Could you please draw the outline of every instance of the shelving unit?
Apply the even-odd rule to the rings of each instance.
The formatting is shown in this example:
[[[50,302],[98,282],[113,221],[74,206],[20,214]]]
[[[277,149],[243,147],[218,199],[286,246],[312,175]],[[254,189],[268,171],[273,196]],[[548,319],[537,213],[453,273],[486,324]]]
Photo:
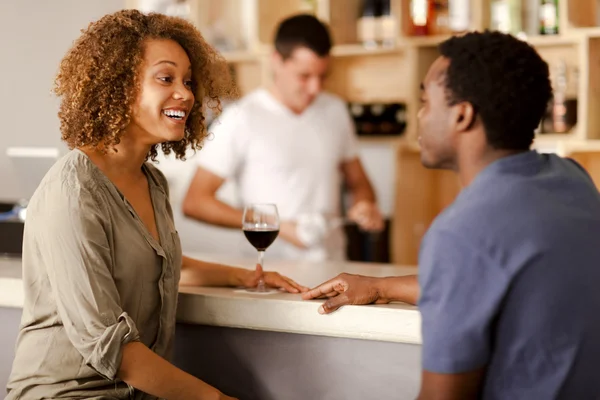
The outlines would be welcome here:
[[[214,32],[220,30],[223,37],[227,38],[229,46],[220,49],[230,65],[242,94],[267,83],[270,78],[269,60],[272,50],[271,44],[275,28],[284,17],[300,12],[313,13],[329,25],[334,41],[331,71],[325,88],[350,102],[405,102],[407,114],[407,130],[403,136],[386,138],[360,138],[361,142],[393,146],[398,152],[396,175],[397,179],[397,191],[391,243],[393,261],[397,263],[416,264],[421,237],[435,216],[450,203],[458,191],[458,184],[451,173],[427,170],[421,167],[417,142],[417,114],[419,107],[419,86],[430,65],[439,55],[437,45],[451,35],[438,35],[423,37],[406,36],[410,0],[392,0],[392,12],[398,24],[396,45],[389,48],[366,49],[359,43],[356,24],[362,0],[189,0],[192,12],[191,19],[209,40],[215,38]],[[541,134],[537,136],[534,146],[544,151],[554,151],[562,155],[576,155],[594,169],[592,173],[600,184],[600,164],[584,153],[600,155],[600,27],[596,26],[600,11],[597,0],[559,0],[559,18],[560,34],[549,36],[534,35],[523,39],[532,45],[549,64],[551,72],[556,61],[564,60],[571,75],[576,68],[579,72],[578,84],[571,94],[578,99],[577,125],[571,132],[564,134]],[[491,0],[471,0],[471,30],[482,30],[489,27]],[[128,7],[136,7],[139,0],[128,0]]]
[[[283,18],[299,12],[313,13],[329,24],[335,45],[332,51],[332,70],[325,88],[349,101],[372,102],[402,101],[407,104],[408,122],[406,135],[411,141],[416,139],[416,115],[419,105],[419,84],[430,64],[438,56],[437,45],[451,35],[438,35],[419,37],[405,36],[410,0],[392,0],[392,13],[396,17],[398,36],[395,47],[367,49],[358,42],[357,25],[362,0],[188,0],[191,11],[190,18],[209,39],[219,45],[218,32],[229,40],[222,47],[222,53],[230,64],[243,95],[269,81],[269,58],[272,51],[271,41],[276,27]],[[595,63],[599,52],[600,28],[594,25],[599,11],[596,0],[559,1],[560,35],[538,35],[525,38],[552,66],[558,60],[566,60],[569,70],[579,69],[579,84],[575,95],[579,102],[577,127],[571,133],[562,135],[540,135],[540,141],[557,140],[583,140],[600,138],[600,120],[594,116],[600,94],[592,89],[591,81],[595,76],[590,64]],[[489,25],[490,0],[471,0],[472,30],[483,30]],[[128,7],[135,7],[144,0],[128,0]]]

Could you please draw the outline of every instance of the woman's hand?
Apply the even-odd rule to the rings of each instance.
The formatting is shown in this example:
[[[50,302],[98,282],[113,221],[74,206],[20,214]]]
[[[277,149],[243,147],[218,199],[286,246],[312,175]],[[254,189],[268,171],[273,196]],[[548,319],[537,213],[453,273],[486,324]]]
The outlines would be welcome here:
[[[257,286],[262,275],[266,286],[277,288],[292,293],[302,293],[308,291],[309,289],[297,283],[290,278],[280,275],[279,273],[270,271],[264,272],[261,266],[257,263],[255,271],[248,271],[242,282],[243,286],[248,288],[252,288]]]

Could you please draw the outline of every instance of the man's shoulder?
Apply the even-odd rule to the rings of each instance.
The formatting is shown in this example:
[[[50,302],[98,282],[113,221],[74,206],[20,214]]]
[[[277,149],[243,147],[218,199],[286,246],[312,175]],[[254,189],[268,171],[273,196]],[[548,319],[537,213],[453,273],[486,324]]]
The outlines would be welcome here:
[[[248,93],[231,104],[231,105],[245,111],[250,110],[254,110],[257,108],[265,108],[265,105],[269,99],[269,94],[267,89],[261,87],[253,90]]]
[[[559,236],[552,229],[548,230],[548,226],[563,226],[566,221],[574,221],[570,226],[577,230],[579,226],[575,222],[580,220],[581,215],[589,214],[591,218],[595,210],[600,210],[600,197],[595,187],[584,170],[571,161],[554,155],[543,156],[541,162],[527,165],[519,169],[497,168],[469,185],[460,192],[452,204],[436,217],[430,229],[434,233],[438,231],[455,231],[474,243],[478,243],[480,248],[498,248],[504,246],[518,246],[520,241],[532,236],[553,240]],[[589,218],[588,225],[593,224]],[[566,232],[561,227],[560,232]]]
[[[240,98],[222,105],[222,113],[216,116],[211,123],[211,127],[213,128],[223,124],[230,124],[234,122],[244,124],[244,122],[248,117],[256,114],[260,110],[265,108],[265,90],[260,88],[252,91]]]

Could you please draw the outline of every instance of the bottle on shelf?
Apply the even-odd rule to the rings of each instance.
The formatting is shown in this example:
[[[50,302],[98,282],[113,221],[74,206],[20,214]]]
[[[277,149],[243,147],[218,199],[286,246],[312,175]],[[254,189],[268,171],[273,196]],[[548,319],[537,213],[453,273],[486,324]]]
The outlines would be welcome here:
[[[535,36],[539,35],[540,29],[540,0],[523,0],[523,18],[522,22],[523,28],[524,33],[528,36]]]
[[[553,97],[550,101],[541,126],[541,133],[554,133],[563,134],[571,132],[577,123],[577,89],[578,84],[577,75],[577,71],[573,71],[572,79],[569,79],[569,69],[565,60],[560,60],[554,65],[553,72],[554,77],[553,82]]]
[[[490,9],[491,13],[491,29],[514,35],[523,35],[522,20],[522,5],[521,0],[492,0]]]
[[[299,11],[306,13],[315,15],[316,13],[317,15],[317,9],[318,7],[317,0],[301,0]]]
[[[553,131],[556,133],[564,133],[567,131],[566,110],[566,95],[568,82],[567,81],[567,66],[563,59],[556,64],[556,81],[552,105],[552,117]]]
[[[381,14],[376,0],[363,0],[362,5],[362,10],[360,18],[358,20],[358,33],[359,39],[365,48],[372,49],[377,47],[378,32],[378,19]]]
[[[404,103],[363,103],[353,102],[348,104],[349,111],[353,119],[359,136],[364,137],[400,136],[405,132],[406,126],[406,107]]]
[[[541,0],[540,4],[539,13],[540,30],[540,34],[545,35],[555,35],[559,33],[558,6],[558,0]]]
[[[391,47],[395,46],[398,35],[396,18],[394,16],[392,12],[391,0],[380,0],[380,15],[377,20],[378,42],[384,47]]]
[[[449,27],[451,31],[456,33],[463,32],[469,30],[471,26],[470,6],[470,0],[449,0],[448,4],[449,18]]]
[[[434,5],[433,0],[410,0],[410,35],[415,36],[431,35],[433,30],[432,28],[434,16]]]
[[[449,0],[434,0],[434,26],[433,30],[435,34],[447,34],[451,33],[450,25],[449,6]]]
[[[191,16],[191,8],[190,1],[186,0],[177,0],[170,2],[166,7],[165,14],[171,16],[183,18],[189,20]]]

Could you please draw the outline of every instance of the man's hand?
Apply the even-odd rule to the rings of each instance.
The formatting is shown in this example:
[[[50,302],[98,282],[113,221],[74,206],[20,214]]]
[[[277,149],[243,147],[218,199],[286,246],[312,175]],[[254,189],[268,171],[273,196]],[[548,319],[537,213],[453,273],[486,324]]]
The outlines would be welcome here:
[[[379,286],[380,278],[369,277],[365,276],[342,273],[336,277],[303,294],[302,298],[306,300],[315,299],[328,298],[319,309],[319,314],[328,314],[345,305],[384,304],[391,302],[382,296]]]
[[[248,271],[243,280],[243,287],[252,288],[257,286],[262,275],[266,286],[282,289],[290,293],[299,293],[308,291],[308,288],[297,283],[293,280],[276,272],[269,272],[271,271],[264,272],[259,263],[254,271]]]
[[[307,247],[300,239],[297,234],[297,223],[290,221],[280,221],[280,229],[279,236],[284,240],[289,243],[290,243],[298,248],[302,249],[306,249]]]
[[[380,211],[376,204],[370,201],[363,200],[353,205],[348,211],[348,218],[357,223],[360,228],[366,231],[382,231],[384,227],[384,222]]]

